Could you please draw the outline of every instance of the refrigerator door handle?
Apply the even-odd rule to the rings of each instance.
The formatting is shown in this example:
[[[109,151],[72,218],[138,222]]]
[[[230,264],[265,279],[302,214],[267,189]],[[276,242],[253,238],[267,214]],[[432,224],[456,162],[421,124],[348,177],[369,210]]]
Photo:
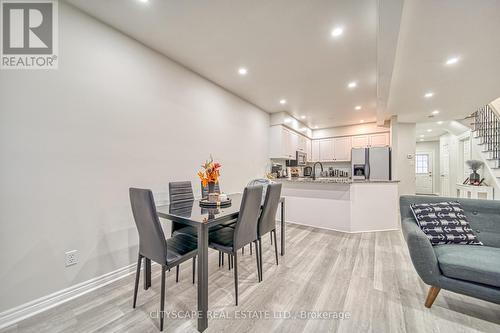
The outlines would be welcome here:
[[[368,180],[370,179],[370,162],[369,157],[370,159],[369,152],[369,148],[367,148],[365,152],[365,179]]]

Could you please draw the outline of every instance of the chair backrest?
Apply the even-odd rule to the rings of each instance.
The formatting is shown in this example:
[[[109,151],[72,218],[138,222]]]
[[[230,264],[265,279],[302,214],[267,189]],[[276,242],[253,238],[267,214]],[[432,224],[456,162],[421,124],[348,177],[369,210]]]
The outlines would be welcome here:
[[[185,202],[194,201],[194,196],[191,181],[179,181],[175,182],[169,182],[169,200],[170,204],[177,204],[180,202]],[[177,230],[186,226],[184,224],[172,222],[171,226],[171,231],[172,233]]]
[[[251,186],[245,188],[243,194],[238,219],[235,228],[233,242],[235,250],[240,248],[249,243],[257,239],[257,225],[260,212],[262,191],[262,186]]]
[[[269,179],[265,178],[258,178],[250,181],[247,185],[248,186],[261,186],[263,187],[262,200],[262,204],[263,204],[265,199],[267,188],[268,185],[274,182]]]
[[[204,198],[208,197],[209,192],[208,185],[207,186],[203,186],[203,184],[201,184],[201,190],[202,198]],[[216,193],[221,193],[220,188],[219,182],[217,182],[216,184],[215,182],[214,191]]]
[[[129,193],[132,210],[134,218],[139,235],[139,253],[144,256],[162,265],[166,263],[167,253],[167,246],[164,234],[157,214],[153,196],[151,190],[147,189],[130,188]]]
[[[176,182],[170,182],[169,185],[169,199],[170,203],[178,202],[181,201],[194,200],[194,196],[192,186],[190,181],[178,181]]]
[[[268,185],[266,194],[261,214],[259,219],[258,226],[258,235],[261,236],[275,229],[276,227],[276,215],[278,207],[280,201],[282,184],[280,183],[274,183]]]

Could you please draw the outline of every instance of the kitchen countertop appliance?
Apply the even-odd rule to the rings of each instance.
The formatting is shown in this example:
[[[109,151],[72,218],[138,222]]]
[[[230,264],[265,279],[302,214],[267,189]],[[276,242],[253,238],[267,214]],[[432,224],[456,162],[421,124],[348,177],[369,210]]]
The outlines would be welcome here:
[[[372,148],[352,148],[351,168],[352,178],[354,180],[391,180],[391,147],[374,147]]]
[[[312,167],[310,166],[305,166],[303,169],[303,176],[306,177],[311,177],[312,173]]]

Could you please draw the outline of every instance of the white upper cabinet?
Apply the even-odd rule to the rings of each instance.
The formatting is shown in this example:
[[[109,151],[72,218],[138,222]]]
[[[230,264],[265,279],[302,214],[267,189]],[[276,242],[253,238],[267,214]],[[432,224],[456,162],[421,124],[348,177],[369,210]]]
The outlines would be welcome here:
[[[333,139],[322,139],[320,140],[319,141],[319,161],[322,162],[334,161],[334,144]]]
[[[357,148],[380,147],[390,146],[390,132],[353,136],[339,137],[324,139],[318,139],[312,140],[300,134],[281,125],[270,126],[270,142],[269,157],[273,159],[295,159],[297,151],[307,153],[307,162],[347,162],[351,161],[351,148]]]
[[[381,133],[365,135],[355,136],[352,137],[352,148],[358,148],[377,147],[381,147],[390,146],[390,137],[388,132],[384,132],[386,133]]]
[[[316,162],[320,160],[320,148],[319,144],[320,144],[319,140],[312,140],[311,145],[311,162]]]
[[[365,148],[369,146],[369,136],[367,135],[363,135],[359,136],[353,136],[352,139],[352,148]]]
[[[390,138],[389,133],[377,133],[379,134],[374,134],[370,135],[370,147],[383,147],[390,146]]]
[[[333,143],[334,161],[342,162],[343,161],[350,161],[351,159],[351,137],[338,137],[340,138],[335,138],[333,139]]]
[[[308,139],[306,139],[306,146],[307,162],[309,162],[313,161],[312,156],[312,140]]]
[[[307,138],[301,135],[298,135],[298,148],[297,150],[302,152],[307,153]]]
[[[270,129],[269,153],[269,157],[273,159],[296,159],[296,151],[301,151],[307,154],[308,140],[310,146],[310,140],[307,138],[297,133],[282,126],[271,126]]]

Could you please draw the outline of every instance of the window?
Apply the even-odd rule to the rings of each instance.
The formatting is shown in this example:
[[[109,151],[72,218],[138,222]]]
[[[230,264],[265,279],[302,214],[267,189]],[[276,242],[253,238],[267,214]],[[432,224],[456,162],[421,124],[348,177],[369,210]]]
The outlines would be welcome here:
[[[415,155],[416,163],[416,173],[419,174],[425,174],[429,173],[429,155],[427,154],[417,154]]]

